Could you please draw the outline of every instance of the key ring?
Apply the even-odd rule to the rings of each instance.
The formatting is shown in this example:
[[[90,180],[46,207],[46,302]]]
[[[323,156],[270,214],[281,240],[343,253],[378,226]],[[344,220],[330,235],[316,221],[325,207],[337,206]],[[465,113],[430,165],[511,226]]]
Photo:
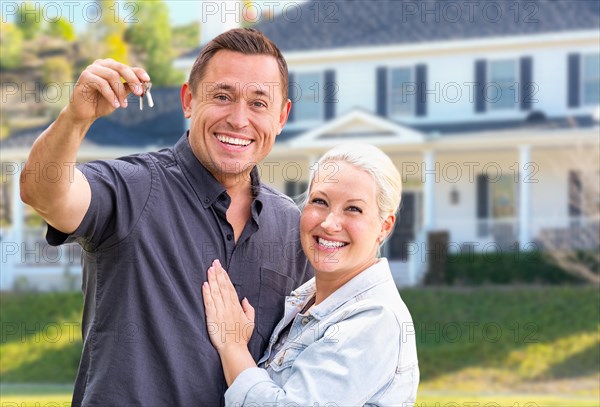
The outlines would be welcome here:
[[[139,97],[139,106],[140,110],[143,110],[143,106],[144,106],[143,100],[144,96],[148,99],[148,105],[151,109],[154,105],[154,102],[151,94],[150,91],[152,84],[151,82],[142,82],[141,85],[142,89],[142,93]],[[128,81],[123,83],[129,85]]]
[[[143,110],[143,98],[145,95],[148,100],[148,105],[151,109],[154,105],[154,104],[152,96],[150,92],[151,86],[152,88],[152,83],[150,82],[143,82],[142,85],[142,95],[140,96],[140,100],[139,107],[140,105],[140,110]]]

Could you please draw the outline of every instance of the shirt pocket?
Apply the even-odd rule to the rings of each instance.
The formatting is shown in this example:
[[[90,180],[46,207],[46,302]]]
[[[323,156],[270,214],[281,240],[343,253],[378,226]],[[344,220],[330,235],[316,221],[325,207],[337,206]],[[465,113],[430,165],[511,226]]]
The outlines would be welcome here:
[[[283,316],[285,297],[291,292],[293,281],[290,277],[268,268],[261,267],[258,311],[257,316],[259,319],[259,325],[268,329],[267,337],[269,337],[275,326]]]
[[[255,322],[256,332],[261,339],[263,345],[267,343],[276,325],[283,317],[285,298],[293,289],[293,280],[288,276],[268,268],[261,267],[260,272],[260,277],[259,296]]]
[[[295,361],[298,357],[304,350],[307,347],[305,346],[294,345],[283,349],[278,352],[269,363],[267,367],[275,372],[280,373],[284,370],[292,366]]]

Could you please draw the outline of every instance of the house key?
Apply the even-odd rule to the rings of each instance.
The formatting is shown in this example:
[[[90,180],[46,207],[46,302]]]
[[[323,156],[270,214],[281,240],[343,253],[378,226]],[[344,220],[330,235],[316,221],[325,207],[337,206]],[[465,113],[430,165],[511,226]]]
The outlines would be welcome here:
[[[148,106],[152,108],[154,104],[150,91],[152,84],[151,82],[146,82],[142,83],[143,92],[140,98],[139,102],[140,110],[143,110],[143,97],[146,96],[148,100]]]

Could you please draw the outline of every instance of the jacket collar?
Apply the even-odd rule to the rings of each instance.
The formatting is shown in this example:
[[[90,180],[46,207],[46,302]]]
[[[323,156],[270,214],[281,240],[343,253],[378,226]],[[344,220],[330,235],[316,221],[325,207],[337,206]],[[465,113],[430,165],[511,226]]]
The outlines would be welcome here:
[[[375,286],[392,279],[387,258],[380,258],[378,262],[360,273],[341,287],[336,290],[321,303],[312,307],[308,312],[316,319],[322,319],[349,301]],[[300,308],[310,300],[315,295],[316,289],[316,282],[314,277],[308,281],[297,289],[292,292],[287,300],[297,303]]]

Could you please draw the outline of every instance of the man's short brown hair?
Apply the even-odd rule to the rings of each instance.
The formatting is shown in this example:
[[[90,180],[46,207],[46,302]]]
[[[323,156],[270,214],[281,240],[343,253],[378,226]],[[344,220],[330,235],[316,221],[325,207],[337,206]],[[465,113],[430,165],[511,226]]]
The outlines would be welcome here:
[[[204,75],[209,62],[216,53],[221,50],[225,50],[242,53],[248,55],[269,55],[275,57],[278,64],[281,80],[283,104],[287,103],[288,95],[288,71],[287,64],[281,52],[273,42],[261,32],[252,28],[237,28],[225,32],[214,38],[204,47],[195,61],[190,74],[188,83],[194,95]]]

